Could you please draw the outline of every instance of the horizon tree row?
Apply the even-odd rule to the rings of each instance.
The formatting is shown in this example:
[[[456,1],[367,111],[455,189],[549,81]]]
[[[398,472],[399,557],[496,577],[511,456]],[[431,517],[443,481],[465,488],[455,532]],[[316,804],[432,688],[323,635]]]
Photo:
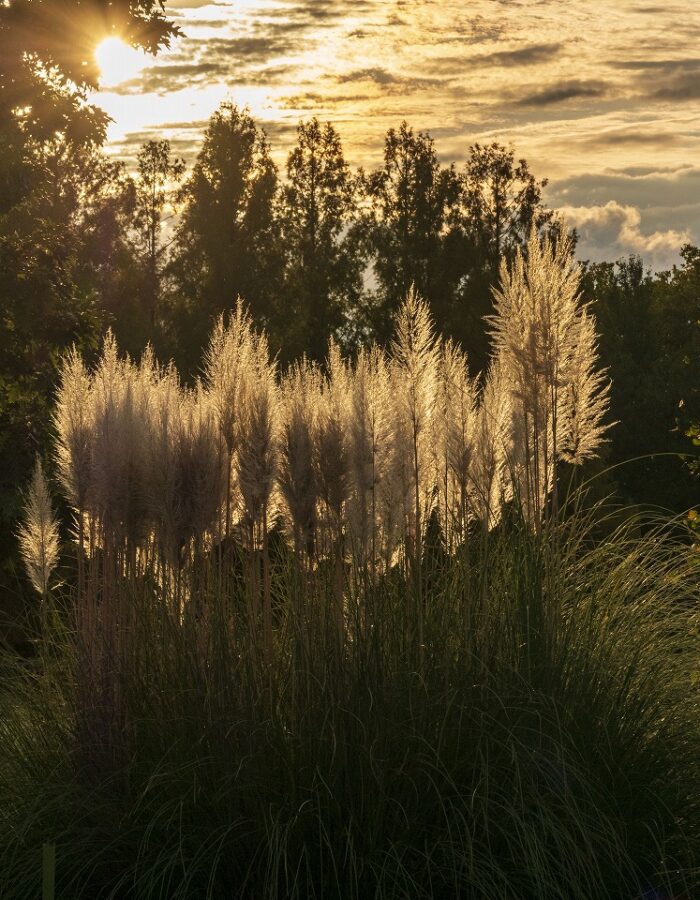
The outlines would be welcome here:
[[[489,349],[482,317],[491,312],[490,295],[501,261],[523,245],[531,225],[557,234],[562,228],[540,198],[546,180],[537,182],[523,159],[516,162],[512,147],[472,144],[463,170],[439,164],[433,137],[402,124],[385,135],[383,165],[373,172],[352,171],[344,157],[340,136],[333,125],[313,119],[299,123],[296,142],[286,160],[286,178],[279,177],[266,136],[247,111],[225,102],[211,117],[191,172],[185,179],[183,161],[172,157],[168,141],[151,141],[141,146],[135,178],[121,168],[120,175],[130,191],[121,200],[131,204],[132,227],[112,229],[115,242],[131,243],[144,271],[139,307],[115,304],[109,309],[118,338],[134,353],[143,345],[144,332],[173,354],[187,376],[193,375],[212,320],[239,296],[245,297],[255,321],[267,329],[273,346],[287,362],[302,355],[321,361],[330,336],[351,351],[373,338],[386,342],[397,307],[412,285],[425,297],[438,324],[469,350],[476,371],[484,369]],[[119,267],[103,269],[102,295],[118,295]]]

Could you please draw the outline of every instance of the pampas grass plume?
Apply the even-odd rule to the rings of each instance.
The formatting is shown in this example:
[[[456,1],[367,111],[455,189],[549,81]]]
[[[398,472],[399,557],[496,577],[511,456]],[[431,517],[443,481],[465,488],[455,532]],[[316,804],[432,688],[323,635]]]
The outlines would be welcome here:
[[[53,512],[49,490],[40,460],[37,458],[24,509],[25,516],[24,521],[19,530],[19,541],[21,554],[30,580],[33,586],[43,598],[47,595],[49,588],[49,580],[58,563],[59,549],[59,533],[58,524]]]
[[[313,454],[315,428],[321,391],[321,376],[316,368],[305,359],[290,368],[281,385],[281,416],[279,486],[281,495],[287,511],[296,551],[305,548],[310,555],[313,551],[316,516],[317,486]]]

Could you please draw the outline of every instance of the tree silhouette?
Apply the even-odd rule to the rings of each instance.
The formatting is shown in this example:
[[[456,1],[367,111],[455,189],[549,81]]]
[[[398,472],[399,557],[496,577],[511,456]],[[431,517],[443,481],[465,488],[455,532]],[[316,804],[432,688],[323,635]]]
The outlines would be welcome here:
[[[495,143],[484,145],[475,142],[470,148],[463,175],[462,207],[465,227],[470,231],[483,257],[493,269],[497,270],[504,255],[510,258],[518,247],[524,248],[532,225],[540,229],[552,221],[553,212],[542,205],[542,190],[548,184],[547,179],[537,181],[530,171],[525,159],[515,160],[514,149]]]
[[[682,457],[662,454],[687,454],[694,450],[684,436],[690,421],[700,417],[700,387],[695,362],[700,354],[700,250],[686,245],[682,251],[683,264],[670,271],[653,274],[644,270],[642,259],[633,256],[616,262],[585,263],[582,289],[598,320],[601,332],[600,347],[602,363],[609,368],[613,386],[611,397],[611,418],[620,422],[611,432],[612,442],[606,454],[606,464],[618,466],[612,473],[624,502],[658,505],[666,509],[681,511],[700,502],[700,488],[692,482]]]
[[[13,0],[0,5],[0,121],[6,129],[18,129],[33,140],[46,140],[59,133],[71,141],[102,143],[108,118],[104,112],[85,102],[88,93],[98,87],[99,73],[94,56],[95,46],[105,37],[115,34],[131,45],[141,47],[153,53],[166,46],[180,30],[165,16],[163,0],[112,0],[108,3],[103,0]]]
[[[356,184],[344,157],[339,134],[329,122],[322,126],[315,118],[298,126],[296,145],[287,159],[287,181],[281,193],[281,221],[286,261],[285,279],[286,283],[285,300],[289,324],[285,330],[285,352],[294,357],[302,349],[310,359],[319,360],[325,358],[329,336],[339,336],[350,307],[361,292],[362,261],[348,233],[348,226],[356,207]]]
[[[366,241],[372,260],[378,287],[374,315],[374,327],[379,337],[385,340],[391,329],[392,317],[412,285],[433,306],[440,281],[440,265],[443,236],[459,197],[459,181],[453,167],[443,168],[439,165],[433,139],[422,131],[416,135],[404,120],[398,131],[390,128],[385,138],[383,167],[365,177],[365,190],[371,205],[364,228]]]
[[[106,223],[98,210],[107,208],[117,172],[92,151],[78,149],[60,141],[36,151],[32,163],[32,181],[25,186],[24,196],[0,216],[0,368],[0,560],[14,548],[13,524],[19,511],[20,487],[26,483],[37,453],[47,446],[50,424],[50,409],[61,353],[74,343],[88,352],[97,344],[103,321],[98,291],[104,277],[111,280],[111,260],[106,267],[89,265],[88,258],[98,261],[97,251],[108,252],[108,247],[96,240],[96,231]],[[11,565],[0,576],[0,591],[3,580],[13,578]]]
[[[494,143],[487,145],[476,143],[470,147],[466,164],[461,175],[460,207],[458,215],[462,266],[447,323],[448,330],[466,348],[472,369],[483,372],[487,364],[490,352],[490,343],[483,324],[484,318],[493,312],[492,289],[497,285],[499,268],[502,260],[511,261],[518,249],[524,249],[531,227],[547,231],[555,238],[561,227],[555,220],[553,211],[546,208],[542,201],[542,191],[548,180],[537,181],[523,158],[516,162],[513,148]]]
[[[211,117],[191,175],[180,193],[184,206],[176,237],[172,272],[177,286],[181,335],[186,335],[187,346],[182,347],[181,362],[193,366],[205,342],[212,318],[223,310],[232,308],[238,295],[244,298],[257,322],[268,326],[274,318],[275,297],[279,292],[282,274],[282,251],[275,205],[278,188],[278,176],[264,132],[258,128],[249,113],[225,102]]]
[[[145,142],[137,156],[137,168],[135,221],[137,232],[137,241],[142,258],[144,270],[144,285],[143,298],[151,331],[155,328],[159,309],[163,263],[166,248],[162,241],[163,216],[166,206],[171,198],[174,186],[183,176],[185,165],[183,159],[171,158],[170,142],[166,140]]]
[[[0,591],[10,580],[10,594],[18,595],[10,554],[14,546],[13,527],[19,508],[19,491],[31,470],[35,452],[46,446],[50,418],[49,411],[60,354],[73,342],[87,351],[95,346],[104,323],[103,310],[133,292],[123,277],[131,253],[125,236],[132,207],[129,182],[120,166],[109,163],[94,152],[105,137],[108,115],[88,102],[89,93],[97,87],[99,76],[93,49],[110,34],[155,53],[179,31],[165,15],[161,0],[14,0],[0,4],[0,269],[3,274],[0,285],[0,567]]]

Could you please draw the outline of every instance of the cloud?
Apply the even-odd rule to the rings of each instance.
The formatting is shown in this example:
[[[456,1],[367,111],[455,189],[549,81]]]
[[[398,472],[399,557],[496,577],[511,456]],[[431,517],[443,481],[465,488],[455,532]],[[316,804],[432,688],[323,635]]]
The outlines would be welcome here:
[[[219,60],[226,61],[229,66],[234,66],[237,61],[254,62],[266,62],[271,56],[285,54],[293,50],[298,45],[290,29],[281,28],[275,29],[266,27],[266,34],[260,37],[256,36],[249,36],[225,38],[211,38],[206,43],[206,54],[207,58],[215,57]],[[194,50],[200,47],[200,41],[191,41]],[[189,48],[182,51],[187,53]]]
[[[202,51],[202,42],[189,38],[180,43],[178,52],[170,55],[168,64],[158,64],[144,68],[139,76],[110,88],[111,92],[118,95],[161,94],[207,84],[243,81],[248,85],[256,85],[278,83],[293,70],[291,65],[268,65],[269,59],[294,52],[297,44],[292,34],[276,34],[274,29],[263,37],[250,36],[229,38],[217,37],[207,40]]]
[[[475,44],[499,40],[504,34],[506,27],[502,22],[495,21],[480,14],[471,17],[467,27],[458,22],[456,27],[457,37],[463,41],[465,39],[470,43]]]
[[[600,132],[585,139],[585,143],[590,146],[610,147],[626,145],[658,145],[671,146],[679,143],[679,136],[673,132],[654,129],[636,127],[627,129],[618,129]]]
[[[413,0],[353,0],[353,4],[330,0],[168,0],[165,8],[175,15],[185,35],[147,64],[142,76],[103,94],[105,107],[114,120],[109,136],[112,148],[129,133],[136,142],[160,126],[159,134],[190,142],[194,153],[206,117],[229,92],[243,103],[247,96],[273,136],[273,153],[282,160],[298,118],[316,114],[339,125],[351,163],[371,168],[379,161],[385,129],[405,118],[435,136],[441,161],[463,161],[470,143],[512,143],[550,183],[546,191],[547,204],[574,209],[620,207],[604,214],[611,240],[618,241],[624,213],[626,249],[646,249],[652,236],[691,233],[700,241],[700,42],[700,3],[681,0],[631,0],[613,13],[603,0],[577,6],[575,16],[562,0],[443,0],[439,3],[417,3]],[[618,243],[598,250],[602,256],[625,251]],[[640,211],[636,233],[627,208]],[[188,115],[201,126],[185,130]]]
[[[393,73],[383,68],[377,67],[370,67],[351,71],[338,75],[334,80],[338,83],[372,82],[383,87],[417,88],[422,86],[445,85],[444,79],[428,77],[414,77]]]
[[[631,165],[620,168],[609,169],[609,174],[626,176],[632,178],[645,178],[660,175],[664,177],[670,175],[675,175],[682,172],[686,173],[693,168],[686,165],[669,166],[649,165]]]
[[[138,77],[131,79],[111,88],[111,92],[120,95],[151,93],[161,94],[227,77],[228,69],[220,63],[176,63],[178,64],[154,66],[144,69]]]
[[[607,92],[608,86],[605,82],[594,80],[569,80],[555,83],[533,92],[524,94],[516,98],[516,105],[523,106],[543,107],[568,101],[572,99],[600,97]]]
[[[599,205],[611,199],[623,205],[631,205],[644,209],[664,209],[668,211],[672,208],[688,204],[690,198],[694,199],[700,197],[700,169],[689,165],[678,165],[669,172],[660,171],[657,165],[651,172],[606,171],[581,175],[551,182],[547,190],[547,201],[555,205],[578,206]]]
[[[694,72],[679,72],[668,79],[666,83],[653,90],[651,96],[657,99],[678,101],[695,100],[700,99],[700,72],[696,71]]]
[[[564,46],[560,41],[555,43],[543,43],[530,45],[514,50],[497,51],[487,54],[476,56],[469,60],[469,64],[477,64],[489,66],[500,66],[504,67],[534,65],[546,62],[558,55]]]
[[[696,68],[700,67],[700,58],[696,57],[688,57],[679,59],[641,59],[617,60],[610,64],[615,68],[621,69],[642,70],[664,70],[674,72],[680,69]]]
[[[185,157],[188,167],[192,165],[202,146],[203,136],[209,123],[209,118],[194,121],[166,122],[148,129],[141,129],[127,132],[120,143],[120,156],[134,159],[142,144],[150,140],[169,139],[173,153]],[[263,130],[274,148],[283,145],[291,145],[296,131],[297,121],[270,120],[263,123],[257,122],[258,126]]]
[[[186,19],[188,28],[205,28],[212,29],[225,28],[229,27],[230,23],[228,19],[223,18],[221,19],[196,19],[194,20]]]
[[[168,0],[168,6],[180,9],[198,9],[205,6],[214,5],[221,5],[212,2],[212,0]]]
[[[609,260],[636,253],[655,268],[667,268],[678,259],[680,246],[692,240],[689,230],[678,231],[674,229],[660,230],[645,234],[642,230],[642,214],[636,206],[620,204],[613,200],[603,205],[593,206],[565,206],[557,209],[568,226],[576,228],[580,236],[577,254],[580,258],[588,258],[596,261]]]
[[[685,57],[676,59],[635,59],[614,61],[613,66],[618,69],[642,73],[636,86],[641,88],[643,94],[653,99],[679,101],[683,101],[700,99],[700,57]]]
[[[385,69],[376,67],[368,68],[355,70],[338,76],[337,81],[341,83],[360,81],[370,81],[383,85],[397,83],[397,77]]]
[[[286,109],[297,109],[305,111],[312,111],[329,107],[341,103],[355,103],[359,101],[363,101],[367,99],[367,95],[363,93],[347,94],[323,94],[311,91],[299,93],[285,96],[278,101],[280,107]]]

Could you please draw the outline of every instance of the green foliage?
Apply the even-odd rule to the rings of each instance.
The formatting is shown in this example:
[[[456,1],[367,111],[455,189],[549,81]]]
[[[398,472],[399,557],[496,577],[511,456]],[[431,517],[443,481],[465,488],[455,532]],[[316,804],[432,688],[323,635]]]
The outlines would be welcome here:
[[[146,142],[139,152],[137,159],[138,177],[136,183],[135,225],[137,242],[143,273],[143,284],[141,298],[151,334],[160,318],[161,282],[166,259],[167,245],[163,244],[162,232],[167,206],[171,199],[175,187],[184,174],[185,164],[181,158],[171,158],[170,142],[166,140]]]
[[[4,560],[3,589],[17,593],[11,533],[19,506],[19,488],[27,481],[35,451],[46,447],[48,407],[55,382],[55,360],[71,342],[90,352],[110,325],[123,348],[136,357],[150,340],[159,358],[175,357],[185,377],[193,377],[213,319],[243,295],[258,325],[267,325],[273,349],[284,364],[303,354],[320,361],[330,336],[351,352],[375,336],[387,338],[392,314],[410,283],[422,290],[438,328],[467,350],[470,371],[484,373],[491,348],[483,317],[492,313],[498,261],[512,259],[530,224],[556,237],[562,228],[540,198],[543,186],[511,149],[497,144],[470,146],[464,169],[441,166],[433,138],[404,124],[386,134],[384,166],[368,174],[349,172],[336,129],[313,120],[301,125],[287,164],[287,180],[280,185],[265,136],[246,112],[226,104],[213,115],[192,175],[176,197],[173,190],[183,173],[165,141],[143,146],[135,175],[70,134],[31,128],[10,116],[0,129],[0,260],[6,277],[0,288],[0,427],[0,541]],[[613,382],[611,419],[617,420],[608,457],[620,495],[627,501],[653,503],[678,512],[700,502],[698,483],[688,476],[685,461],[662,454],[694,452],[682,435],[700,416],[697,379],[699,268],[697,248],[685,247],[682,264],[665,274],[647,275],[638,259],[586,266],[583,299],[594,299],[601,333],[601,353]],[[0,7],[0,40],[11,40],[10,14]],[[41,9],[52,22],[58,6],[34,3],[33,22]],[[158,12],[156,3],[131,8],[136,17]],[[165,23],[158,18],[153,35],[166,39]],[[183,215],[166,225],[181,202]],[[92,85],[87,68],[81,91]],[[28,14],[28,3],[11,4]],[[656,457],[627,464],[631,457]],[[121,3],[109,15],[120,16]]]
[[[0,270],[3,274],[0,297],[0,617],[4,626],[9,606],[18,607],[23,587],[15,570],[16,543],[12,535],[20,503],[20,488],[26,481],[36,452],[46,447],[57,359],[73,341],[85,351],[96,345],[106,313],[116,317],[116,297],[135,296],[125,229],[133,199],[122,168],[96,155],[94,148],[103,142],[109,117],[87,99],[99,83],[93,49],[101,39],[112,34],[154,53],[180,32],[165,15],[161,0],[116,0],[107,4],[98,0],[14,0],[0,4]],[[105,303],[95,303],[97,291]]]
[[[484,327],[484,318],[493,312],[491,293],[497,283],[501,260],[513,260],[516,249],[523,248],[532,226],[555,237],[563,230],[552,211],[543,206],[541,194],[548,181],[536,181],[524,159],[515,161],[514,149],[495,144],[471,146],[463,172],[440,165],[432,136],[415,132],[404,121],[398,130],[390,129],[385,139],[384,166],[364,178],[364,189],[371,208],[361,227],[366,249],[371,258],[378,287],[371,320],[374,332],[383,340],[388,333],[391,318],[411,284],[428,300],[439,328],[457,340],[467,352],[473,372],[486,370],[491,345]]]
[[[404,120],[398,131],[390,128],[385,139],[383,168],[366,175],[364,188],[371,205],[364,231],[378,285],[378,296],[372,323],[375,334],[383,341],[389,336],[394,315],[411,285],[432,304],[437,300],[443,233],[447,226],[450,212],[459,198],[459,183],[454,167],[444,169],[439,165],[433,139],[426,133],[415,133]]]
[[[556,236],[562,229],[553,212],[542,204],[542,190],[547,186],[547,179],[537,181],[523,158],[516,162],[513,148],[497,144],[481,145],[477,143],[469,147],[469,154],[462,174],[459,216],[461,238],[460,245],[461,264],[445,325],[446,329],[467,351],[473,371],[483,371],[486,367],[490,351],[490,342],[483,328],[484,317],[492,313],[492,290],[497,286],[501,261],[512,261],[518,248],[524,249],[531,228]],[[457,248],[451,248],[451,257]]]
[[[479,248],[492,271],[497,272],[503,258],[511,259],[518,248],[524,249],[527,237],[533,227],[539,231],[553,221],[554,212],[543,207],[541,196],[548,179],[537,181],[530,171],[525,159],[519,159],[516,165],[514,150],[498,144],[482,145],[475,143],[470,149],[464,172],[463,214]]]
[[[700,731],[697,569],[682,529],[632,517],[601,541],[607,512],[566,496],[552,513],[534,516],[520,477],[539,464],[511,409],[523,387],[502,378],[512,364],[503,346],[479,401],[462,353],[434,338],[428,310],[412,292],[402,310],[390,357],[371,347],[350,365],[331,349],[325,377],[312,365],[299,366],[278,385],[266,343],[241,307],[214,327],[202,381],[189,390],[147,353],[138,365],[120,358],[111,337],[92,375],[75,352],[65,361],[55,417],[59,476],[73,515],[75,558],[61,572],[64,588],[52,591],[46,562],[55,563],[53,517],[44,487],[36,491],[35,526],[24,549],[43,597],[34,660],[0,659],[0,861],[10,900],[35,897],[40,885],[39,847],[55,844],[58,898],[355,898],[634,900],[649,889],[692,895],[700,887],[696,863],[700,849]],[[531,364],[565,389],[577,365],[569,343],[547,343],[553,315],[581,344],[593,339],[575,299],[578,276],[565,245],[540,247],[533,231],[526,261],[518,254],[496,309],[518,355],[525,324],[542,356]],[[584,418],[589,453],[600,436],[596,423]],[[558,285],[559,310],[537,286]],[[595,368],[595,353],[587,348],[584,376]],[[527,305],[528,290],[536,295],[539,312]]]
[[[60,359],[65,349],[74,343],[89,355],[96,348],[101,328],[101,315],[94,302],[95,278],[99,278],[99,270],[92,271],[89,284],[82,278],[88,247],[94,246],[90,207],[84,202],[89,196],[93,211],[98,205],[98,186],[106,172],[89,151],[75,151],[59,141],[33,156],[31,172],[31,191],[27,183],[21,199],[0,216],[0,269],[4,273],[0,285],[0,558],[2,562],[0,593],[15,599],[22,593],[13,563],[17,546],[13,534],[20,504],[20,490],[27,482],[37,452],[44,453],[48,446],[52,403]]]
[[[515,519],[449,561],[434,551],[425,574],[426,668],[419,678],[411,645],[411,589],[397,572],[360,591],[347,616],[354,638],[340,653],[328,607],[335,590],[333,570],[320,570],[299,581],[288,552],[273,554],[274,656],[267,665],[249,625],[250,558],[232,548],[227,584],[205,576],[215,557],[203,562],[199,613],[169,611],[149,581],[114,583],[135,629],[118,686],[128,712],[85,757],[76,738],[85,707],[74,691],[75,658],[70,630],[71,606],[67,596],[57,604],[36,665],[3,661],[0,763],[0,857],[7,900],[37,897],[41,880],[41,846],[55,842],[57,898],[309,898],[436,898],[590,900],[637,897],[655,889],[672,896],[696,893],[700,827],[700,718],[695,684],[700,668],[697,613],[682,601],[697,594],[696,574],[670,532],[659,528],[640,541],[629,524],[601,545],[590,544],[589,524],[579,518],[538,538]],[[469,629],[461,627],[461,593],[471,597]],[[103,706],[92,706],[107,724],[114,708],[106,694]],[[434,524],[430,543],[440,544]]]

